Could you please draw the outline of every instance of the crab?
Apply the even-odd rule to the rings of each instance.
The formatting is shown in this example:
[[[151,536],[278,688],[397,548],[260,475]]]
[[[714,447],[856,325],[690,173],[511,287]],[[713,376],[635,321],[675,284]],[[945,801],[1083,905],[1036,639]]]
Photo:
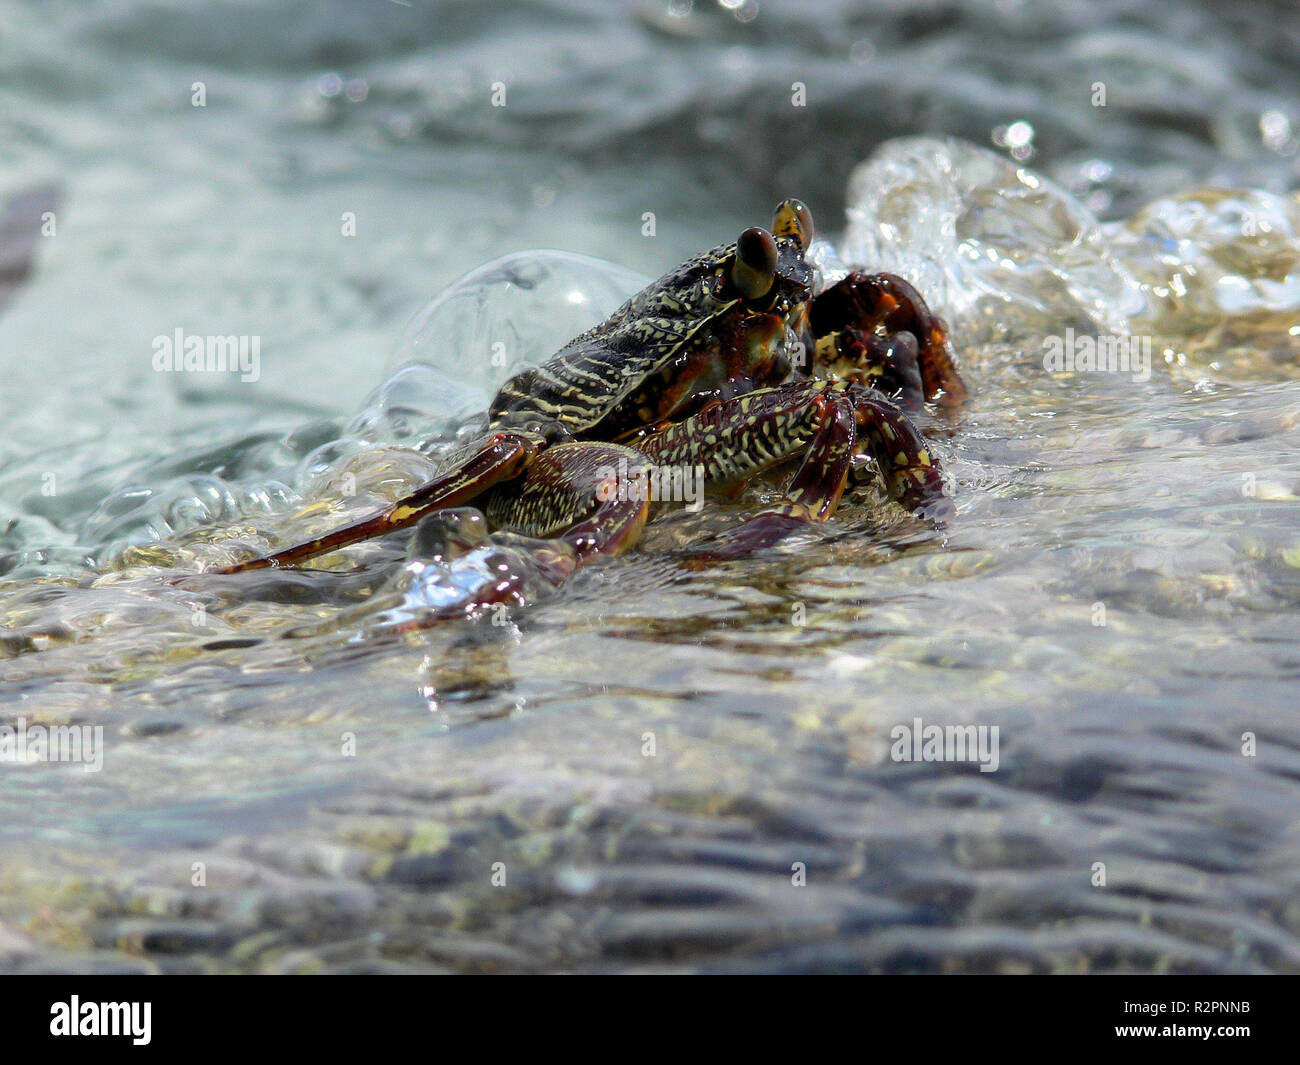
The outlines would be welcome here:
[[[570,341],[545,364],[519,372],[505,382],[489,406],[484,431],[449,454],[439,474],[381,512],[306,542],[226,567],[220,573],[299,565],[323,554],[419,523],[415,553],[439,560],[491,536],[526,552],[555,584],[592,559],[620,554],[636,544],[654,501],[650,492],[618,491],[618,476],[638,478],[654,467],[701,468],[710,487],[735,490],[766,470],[801,459],[781,502],[758,511],[719,538],[714,553],[733,558],[772,545],[800,527],[832,518],[848,485],[874,468],[895,500],[931,521],[942,522],[953,510],[936,461],[908,415],[930,401],[953,406],[967,395],[943,324],[909,283],[892,274],[855,271],[819,292],[818,272],[806,257],[814,235],[811,213],[801,201],[789,199],[776,206],[771,230],[758,227],[687,261],[634,296],[602,323]],[[488,565],[481,580],[456,593],[458,611],[519,597],[517,583],[495,579]]]

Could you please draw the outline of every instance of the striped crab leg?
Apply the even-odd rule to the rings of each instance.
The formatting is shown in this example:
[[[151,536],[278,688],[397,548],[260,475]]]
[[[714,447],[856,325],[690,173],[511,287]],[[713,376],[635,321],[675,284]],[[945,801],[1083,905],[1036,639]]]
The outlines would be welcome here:
[[[523,477],[489,496],[485,515],[469,508],[448,509],[429,516],[418,526],[401,582],[402,602],[386,611],[377,623],[391,631],[415,631],[451,618],[473,616],[495,606],[524,606],[563,584],[578,567],[595,558],[620,554],[638,540],[652,504],[648,493],[620,491],[621,470],[629,471],[628,483],[636,484],[647,459],[637,451],[619,445],[594,442],[559,444],[541,453]]]
[[[805,457],[787,489],[785,503],[760,512],[724,537],[735,554],[771,545],[804,523],[827,521],[836,511],[857,456],[874,457],[892,497],[931,520],[942,522],[955,510],[944,489],[940,471],[923,438],[899,408],[880,393],[850,381],[807,379],[749,393],[711,405],[686,420],[668,426],[636,444],[653,461],[663,464],[703,465],[707,482],[725,488],[801,455]]]
[[[455,462],[447,472],[427,482],[380,513],[314,539],[297,544],[268,555],[227,566],[213,572],[229,574],[255,569],[293,566],[323,554],[412,525],[434,511],[454,507],[473,500],[494,486],[517,477],[532,463],[545,443],[534,436],[520,432],[502,431],[494,433],[464,461]]]
[[[648,463],[647,455],[629,446],[593,441],[558,444],[541,453],[522,479],[495,492],[484,510],[493,528],[538,538],[553,537],[570,547],[580,563],[598,555],[610,556],[622,553],[640,538],[652,500],[635,489],[641,484],[641,473]],[[628,478],[620,483],[624,470]]]

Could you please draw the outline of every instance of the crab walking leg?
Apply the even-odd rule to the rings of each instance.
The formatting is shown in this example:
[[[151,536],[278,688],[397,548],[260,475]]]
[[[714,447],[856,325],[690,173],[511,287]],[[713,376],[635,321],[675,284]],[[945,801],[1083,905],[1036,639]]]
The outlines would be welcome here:
[[[610,556],[622,553],[640,538],[651,504],[647,455],[628,446],[599,442],[576,442],[556,445],[541,453],[518,484],[507,485],[490,497],[484,510],[492,527],[537,538],[554,537],[572,549],[580,564],[597,555]]]
[[[526,606],[562,585],[581,565],[596,557],[617,555],[634,544],[642,532],[651,503],[650,494],[639,491],[646,458],[630,448],[604,443],[560,444],[540,454],[521,479],[488,496],[484,514],[469,508],[446,509],[420,523],[412,542],[412,557],[405,570],[410,579],[401,605],[389,611],[383,624],[394,631],[412,631],[434,625],[449,618],[471,616],[498,605]],[[488,525],[499,530],[487,535]]]
[[[261,568],[293,566],[322,554],[409,526],[436,510],[457,506],[475,498],[494,486],[519,476],[535,458],[544,444],[533,436],[515,432],[497,432],[467,459],[453,465],[450,471],[430,481],[377,515],[269,555],[221,568],[215,572],[226,574]]]
[[[826,521],[839,505],[855,455],[873,455],[892,495],[909,508],[940,519],[951,513],[939,470],[921,436],[900,410],[881,394],[852,382],[813,379],[757,391],[716,404],[639,442],[638,447],[658,464],[702,464],[707,481],[720,485],[737,482],[803,454],[804,460],[787,489],[787,503],[765,510],[745,523],[729,537],[749,550],[769,545],[801,523]]]
[[[902,411],[882,395],[853,382],[806,379],[720,401],[637,442],[637,448],[657,464],[702,464],[706,481],[718,486],[732,485],[807,452],[789,488],[790,502],[810,508],[812,520],[825,520],[835,513],[854,455],[868,453],[876,459],[892,496],[913,509],[924,507],[945,495],[939,470],[925,442]]]
[[[921,377],[924,400],[938,399],[945,405],[959,404],[969,393],[957,369],[945,323],[931,311],[915,288],[901,277],[889,273],[871,274],[854,271],[816,297],[809,314],[809,324],[816,338],[828,338],[843,330],[852,330],[846,341],[864,357],[863,369],[905,381],[913,375],[908,364],[915,359]],[[910,333],[917,341],[915,352],[894,346],[879,346],[865,343],[865,338],[880,328],[888,335]],[[834,343],[838,354],[844,355],[845,342]],[[824,348],[819,344],[819,357]]]

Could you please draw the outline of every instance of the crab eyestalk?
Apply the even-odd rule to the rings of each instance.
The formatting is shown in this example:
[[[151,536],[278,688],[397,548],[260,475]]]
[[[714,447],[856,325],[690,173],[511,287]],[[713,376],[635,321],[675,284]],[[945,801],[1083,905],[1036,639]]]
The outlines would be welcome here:
[[[774,211],[772,232],[777,237],[789,238],[795,241],[801,250],[806,252],[811,245],[814,235],[813,219],[809,208],[799,199],[788,199],[781,202]]]
[[[742,232],[737,241],[736,259],[731,272],[732,284],[743,299],[752,300],[762,299],[771,289],[775,280],[775,273],[778,263],[778,251],[774,235],[761,227],[753,227]]]

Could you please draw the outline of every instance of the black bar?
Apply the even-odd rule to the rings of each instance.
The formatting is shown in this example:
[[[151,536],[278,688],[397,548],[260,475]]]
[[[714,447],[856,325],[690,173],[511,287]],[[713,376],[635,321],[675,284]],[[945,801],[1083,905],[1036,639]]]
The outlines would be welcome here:
[[[46,1054],[69,1047],[94,1053],[112,1043],[128,1052],[245,1050],[344,1053],[351,1047],[371,1055],[412,1039],[435,1055],[465,1037],[491,1055],[515,1044],[524,1053],[586,1046],[609,1053],[623,1042],[606,1031],[611,1022],[637,1045],[672,1057],[713,1047],[731,1057],[744,1046],[813,1054],[846,1040],[865,1055],[941,1049],[1042,1051],[1092,1049],[1170,1050],[1180,1055],[1200,1045],[1221,1056],[1293,1039],[1297,983],[1288,977],[1080,977],[938,976],[775,979],[704,977],[708,988],[691,981],[583,979],[484,985],[481,981],[349,976],[323,980],[286,977],[29,976],[2,979],[6,1057],[13,1062],[23,1050]],[[127,1035],[51,1035],[70,1016],[75,995],[79,1032],[114,1017],[144,1022],[143,1003],[149,1003],[147,1044]],[[135,1014],[98,1009],[98,1003],[138,1003]]]

